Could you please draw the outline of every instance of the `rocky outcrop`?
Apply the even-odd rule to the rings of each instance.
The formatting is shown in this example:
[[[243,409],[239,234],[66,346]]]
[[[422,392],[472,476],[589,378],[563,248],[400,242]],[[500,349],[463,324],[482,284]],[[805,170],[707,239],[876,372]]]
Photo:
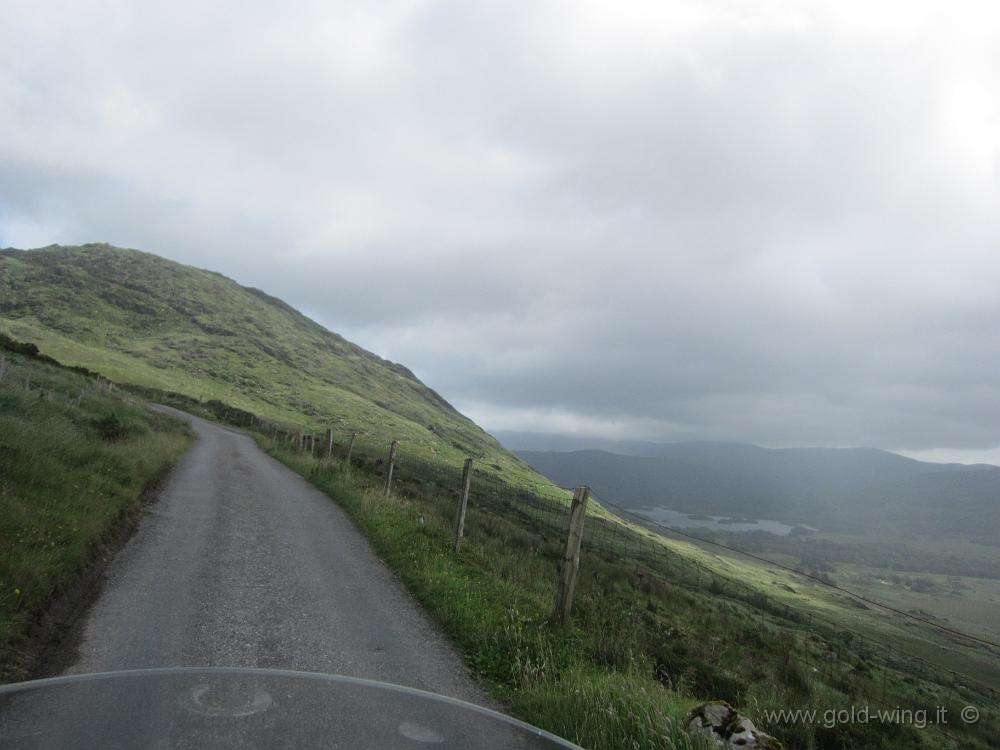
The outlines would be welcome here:
[[[778,740],[758,729],[749,718],[741,715],[731,706],[724,702],[709,702],[695,707],[688,714],[688,728],[696,733],[700,733],[712,739],[721,748],[736,750],[780,750],[782,746]]]

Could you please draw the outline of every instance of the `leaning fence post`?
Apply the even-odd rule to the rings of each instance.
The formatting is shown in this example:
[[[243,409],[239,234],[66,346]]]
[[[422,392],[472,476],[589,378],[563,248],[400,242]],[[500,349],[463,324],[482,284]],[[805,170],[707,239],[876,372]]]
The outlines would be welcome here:
[[[455,553],[459,552],[463,536],[465,518],[472,476],[473,458],[470,457],[465,460],[463,472],[462,489],[458,507],[455,531],[455,537],[453,549]]]
[[[575,489],[570,512],[570,519],[565,552],[561,561],[559,571],[560,577],[555,610],[555,615],[561,624],[568,624],[573,596],[580,560],[580,549],[586,512],[586,508],[590,493],[590,486],[580,486]]]
[[[332,427],[327,429],[326,433],[327,453],[327,459],[332,460],[333,454],[334,432]]]
[[[398,440],[393,440],[390,447],[390,451],[388,461],[388,468],[386,477],[385,494],[386,498],[388,498],[390,494],[391,484],[393,474],[394,466],[398,444]]]
[[[346,461],[345,464],[349,469],[351,465],[351,458],[355,441],[357,434],[356,432],[352,432],[350,440],[347,451]]]

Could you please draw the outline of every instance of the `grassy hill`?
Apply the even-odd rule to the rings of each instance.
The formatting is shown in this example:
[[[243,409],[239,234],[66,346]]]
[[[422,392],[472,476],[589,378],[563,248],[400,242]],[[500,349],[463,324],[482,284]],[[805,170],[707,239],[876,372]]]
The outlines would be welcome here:
[[[400,440],[410,455],[454,461],[472,455],[513,481],[548,484],[404,367],[376,356],[317,324],[278,299],[213,272],[193,268],[146,253],[104,245],[85,245],[77,247],[53,246],[35,250],[0,249],[0,332],[33,344],[62,363],[87,367],[117,382],[182,393],[195,398],[219,400],[267,419],[319,432],[331,426],[342,435],[357,429],[373,443]]]

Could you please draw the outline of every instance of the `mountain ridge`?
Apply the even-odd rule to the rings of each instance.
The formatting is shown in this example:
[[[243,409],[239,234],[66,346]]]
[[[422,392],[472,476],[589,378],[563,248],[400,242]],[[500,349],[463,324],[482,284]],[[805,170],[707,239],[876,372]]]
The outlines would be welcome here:
[[[561,486],[588,484],[600,495],[624,508],[662,507],[681,512],[769,519],[834,531],[856,532],[866,530],[967,536],[994,545],[1000,532],[1000,468],[988,465],[933,464],[874,449],[757,449],[753,465],[731,458],[731,451],[718,451],[719,444],[684,443],[671,445],[658,456],[621,455],[604,450],[550,451],[514,451],[526,462]]]
[[[661,442],[653,441],[624,440],[528,431],[498,430],[492,433],[507,449],[514,451],[569,452],[585,450],[596,450],[622,455],[656,457],[677,446],[696,446],[729,447],[769,453],[831,453],[869,453],[892,456],[904,462],[914,462],[930,466],[945,467],[987,467],[1000,468],[996,464],[981,463],[967,464],[952,462],[921,461],[887,449],[870,446],[843,446],[837,447],[821,446],[768,447],[735,441],[699,440]]]

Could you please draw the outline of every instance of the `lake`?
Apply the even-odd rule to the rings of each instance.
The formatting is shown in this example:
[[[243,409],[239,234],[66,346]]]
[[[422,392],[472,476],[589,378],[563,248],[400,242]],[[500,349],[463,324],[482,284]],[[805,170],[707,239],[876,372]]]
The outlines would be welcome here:
[[[691,514],[660,507],[650,507],[629,509],[634,513],[666,526],[683,529],[688,528],[701,528],[714,530],[740,532],[749,531],[766,531],[780,536],[787,535],[795,527],[778,521],[763,519],[751,519],[727,516],[716,516],[704,514]]]

